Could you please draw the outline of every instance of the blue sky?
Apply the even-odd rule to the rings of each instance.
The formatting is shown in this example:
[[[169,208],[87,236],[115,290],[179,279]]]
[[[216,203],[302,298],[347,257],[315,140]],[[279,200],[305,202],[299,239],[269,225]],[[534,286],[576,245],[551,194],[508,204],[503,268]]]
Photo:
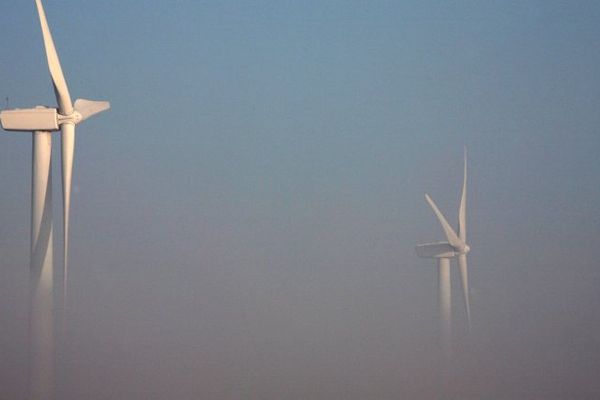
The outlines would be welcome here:
[[[462,349],[454,379],[456,392],[464,398],[581,398],[598,396],[600,314],[594,309],[600,298],[596,250],[600,244],[600,152],[599,3],[591,2],[528,1],[524,2],[220,2],[174,1],[170,2],[46,0],[45,7],[72,97],[111,100],[112,109],[80,125],[77,134],[72,212],[72,309],[60,391],[63,398],[300,398],[426,398],[434,397],[437,321],[436,274],[432,262],[415,258],[414,244],[444,238],[422,195],[429,192],[449,219],[456,220],[461,180],[463,144],[469,147],[469,230],[474,332],[466,338],[457,279],[454,283],[457,345]],[[29,242],[30,135],[4,132],[0,140],[0,252],[5,275],[0,286],[2,326],[23,318]],[[33,2],[9,0],[0,16],[0,106],[23,107],[55,104]],[[18,397],[25,369],[16,349],[23,349],[23,322],[3,333],[0,348],[9,355],[0,367],[22,366],[0,378],[10,397]],[[60,217],[59,136],[55,136],[55,217]],[[56,218],[57,266],[60,260],[60,218]]]

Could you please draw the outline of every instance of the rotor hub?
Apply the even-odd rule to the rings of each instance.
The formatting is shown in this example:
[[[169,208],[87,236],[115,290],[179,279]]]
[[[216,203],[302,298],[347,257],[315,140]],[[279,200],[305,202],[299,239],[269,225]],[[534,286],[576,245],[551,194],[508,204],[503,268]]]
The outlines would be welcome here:
[[[68,123],[75,125],[82,121],[82,117],[81,113],[75,110],[69,115],[64,115],[58,114],[58,123],[59,125],[66,124],[70,124]]]

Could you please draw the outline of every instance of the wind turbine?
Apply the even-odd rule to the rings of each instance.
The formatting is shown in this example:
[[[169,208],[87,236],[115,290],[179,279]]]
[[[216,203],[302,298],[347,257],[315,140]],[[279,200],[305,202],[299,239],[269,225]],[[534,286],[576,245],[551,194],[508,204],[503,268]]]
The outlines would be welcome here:
[[[61,130],[64,238],[63,301],[66,301],[68,256],[69,216],[76,125],[96,114],[111,108],[107,101],[94,101],[78,99],[72,104],[70,95],[47,21],[41,0],[35,0],[42,31],[47,61],[58,106],[54,108],[39,106],[34,108],[6,110],[0,111],[0,123],[3,129],[9,131],[29,131],[33,132],[32,157],[31,244],[30,260],[32,300],[30,313],[32,366],[32,398],[47,398],[52,389],[52,289],[53,285],[52,242],[51,136],[51,132]]]
[[[470,248],[467,243],[466,212],[467,182],[467,152],[465,146],[464,155],[464,170],[462,191],[459,209],[458,228],[458,236],[452,228],[433,200],[426,193],[425,198],[437,217],[446,235],[447,241],[423,244],[416,246],[417,256],[425,258],[434,258],[438,260],[439,275],[438,280],[439,301],[442,335],[442,346],[446,354],[450,354],[451,318],[451,300],[450,259],[457,258],[460,272],[466,313],[469,331],[471,326],[467,258]]]

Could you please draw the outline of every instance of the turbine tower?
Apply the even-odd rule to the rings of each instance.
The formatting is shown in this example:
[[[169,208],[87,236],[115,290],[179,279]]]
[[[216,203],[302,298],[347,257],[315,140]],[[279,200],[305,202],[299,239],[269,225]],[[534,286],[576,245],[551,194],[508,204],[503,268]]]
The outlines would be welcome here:
[[[450,259],[457,258],[459,267],[468,326],[470,331],[471,325],[469,293],[467,258],[470,248],[467,244],[466,211],[467,183],[467,152],[465,146],[464,155],[464,170],[462,191],[459,209],[458,228],[458,236],[432,199],[426,193],[425,198],[437,217],[446,235],[447,241],[423,244],[416,246],[417,256],[425,258],[434,258],[438,260],[438,286],[441,330],[443,351],[447,355],[451,355],[451,291],[450,268]]]
[[[30,339],[31,399],[51,398],[52,394],[53,334],[52,312],[53,270],[51,156],[51,132],[61,130],[61,135],[64,233],[63,300],[66,305],[68,255],[69,215],[75,136],[75,126],[86,119],[109,108],[109,102],[79,99],[72,104],[71,99],[41,1],[35,0],[42,31],[47,61],[58,106],[57,108],[38,107],[26,109],[4,110],[0,112],[0,123],[3,129],[9,131],[33,131],[32,158],[31,242],[30,266],[31,278]]]

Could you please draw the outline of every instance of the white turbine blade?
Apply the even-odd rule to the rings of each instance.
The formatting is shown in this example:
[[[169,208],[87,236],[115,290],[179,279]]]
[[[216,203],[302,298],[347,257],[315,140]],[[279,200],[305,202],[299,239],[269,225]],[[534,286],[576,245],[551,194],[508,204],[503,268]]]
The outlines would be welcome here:
[[[90,117],[94,115],[104,111],[110,108],[110,103],[106,101],[94,101],[83,99],[77,99],[74,104],[74,109],[81,114],[81,121],[85,120]]]
[[[68,250],[69,228],[69,218],[70,204],[71,188],[73,164],[75,140],[75,126],[71,123],[66,123],[61,126],[62,134],[61,133],[62,160],[62,172],[63,194],[63,210],[64,244],[63,286],[63,300],[65,306],[66,304],[67,279],[68,275]]]
[[[54,86],[56,98],[58,103],[59,113],[63,115],[69,115],[73,112],[73,108],[69,92],[62,70],[57,53],[48,24],[41,0],[36,0],[36,4],[38,12],[42,30],[46,54],[48,65]]]
[[[467,232],[466,223],[466,207],[467,185],[467,150],[465,145],[464,152],[464,166],[463,183],[462,192],[459,210],[459,236],[462,241],[466,243],[466,236]]]
[[[455,248],[459,248],[464,246],[464,242],[458,237],[445,218],[428,194],[425,195],[427,201],[433,210],[442,226],[447,238],[448,242]]]
[[[466,254],[461,254],[458,258],[459,267],[463,291],[463,295],[465,304],[468,326],[469,331],[471,328],[470,306],[469,293],[468,271]]]

